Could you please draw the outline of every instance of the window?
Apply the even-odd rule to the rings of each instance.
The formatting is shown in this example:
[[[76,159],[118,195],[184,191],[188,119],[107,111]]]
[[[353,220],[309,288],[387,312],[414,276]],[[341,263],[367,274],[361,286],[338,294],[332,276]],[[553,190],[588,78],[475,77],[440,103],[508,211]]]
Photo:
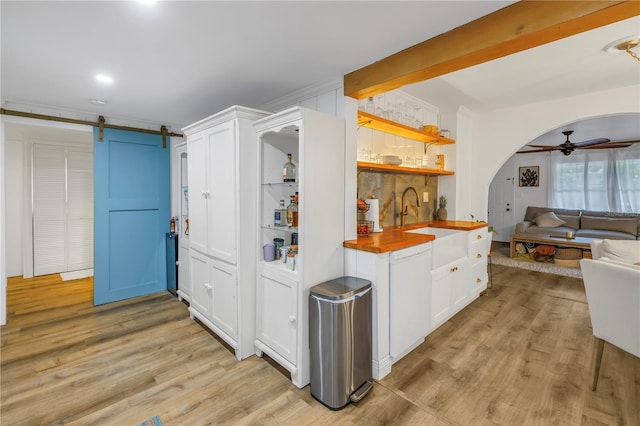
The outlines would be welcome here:
[[[570,156],[558,155],[551,155],[551,192],[552,206],[560,208],[595,210],[617,212],[640,212],[640,144],[624,149],[590,149],[576,150]]]

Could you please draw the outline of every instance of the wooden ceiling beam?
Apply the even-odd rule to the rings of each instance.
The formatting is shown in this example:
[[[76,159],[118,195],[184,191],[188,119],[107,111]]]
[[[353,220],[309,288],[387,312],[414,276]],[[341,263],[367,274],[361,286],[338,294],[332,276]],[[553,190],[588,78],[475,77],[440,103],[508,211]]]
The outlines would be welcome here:
[[[640,0],[624,1],[523,1],[516,3],[392,55],[379,61],[344,75],[344,95],[361,99],[489,61],[639,15],[640,11]]]

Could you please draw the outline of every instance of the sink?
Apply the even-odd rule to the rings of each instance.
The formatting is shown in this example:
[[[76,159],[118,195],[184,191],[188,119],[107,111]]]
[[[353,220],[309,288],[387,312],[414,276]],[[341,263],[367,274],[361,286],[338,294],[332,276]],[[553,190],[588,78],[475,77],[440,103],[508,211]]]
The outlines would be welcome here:
[[[425,234],[434,235],[438,238],[444,238],[448,236],[454,235],[458,233],[462,233],[466,232],[452,229],[440,228],[428,227],[420,228],[406,231],[406,232],[413,233]]]
[[[465,231],[442,228],[426,227],[406,231],[404,232],[423,234],[434,235],[436,239],[432,242],[433,246],[433,270],[459,259],[467,256],[467,249],[468,233]]]

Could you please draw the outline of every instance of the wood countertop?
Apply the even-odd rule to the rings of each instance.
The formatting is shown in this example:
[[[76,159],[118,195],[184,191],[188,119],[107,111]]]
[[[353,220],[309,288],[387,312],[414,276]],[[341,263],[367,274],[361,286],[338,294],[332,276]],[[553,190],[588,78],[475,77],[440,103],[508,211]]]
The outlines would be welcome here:
[[[442,228],[468,231],[489,226],[484,222],[458,221],[448,221],[429,221],[409,224],[401,227],[397,226],[384,228],[382,233],[372,233],[368,236],[358,237],[357,239],[344,241],[343,246],[347,248],[377,253],[383,253],[397,250],[435,240],[435,235],[411,233],[405,232],[409,230],[427,227]]]

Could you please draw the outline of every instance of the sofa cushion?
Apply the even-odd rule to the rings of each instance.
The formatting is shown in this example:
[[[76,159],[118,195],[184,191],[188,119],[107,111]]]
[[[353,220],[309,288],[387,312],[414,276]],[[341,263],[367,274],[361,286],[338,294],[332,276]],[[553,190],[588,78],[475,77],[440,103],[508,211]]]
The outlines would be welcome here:
[[[600,217],[583,215],[580,220],[581,224],[581,229],[587,229],[606,230],[622,232],[637,236],[638,222],[637,218],[611,217],[606,217],[602,216]]]
[[[576,230],[580,228],[580,218],[579,216],[575,216],[559,214],[556,213],[557,217],[561,220],[565,221],[565,224],[562,226],[573,228],[571,229]]]
[[[534,221],[539,227],[548,228],[553,228],[557,227],[566,223],[565,221],[558,218],[554,212],[547,212],[537,216]]]
[[[558,215],[573,216],[579,217],[582,211],[578,210],[574,210],[564,209],[545,207],[539,207],[529,206],[526,211],[524,219],[526,221],[532,221],[537,216],[544,213],[552,211]]]
[[[604,239],[600,247],[601,257],[628,264],[635,264],[636,262],[640,262],[640,241],[614,240]]]
[[[527,228],[526,229],[525,233],[548,235],[546,236],[552,235],[559,236],[563,235],[568,231],[574,232],[574,229],[569,227],[564,226],[552,227],[540,227],[536,225],[532,225]],[[576,234],[577,236],[577,231]]]
[[[580,229],[574,232],[575,237],[590,238],[606,239],[627,240],[636,240],[636,236],[628,233],[616,231],[603,230],[593,229]]]

